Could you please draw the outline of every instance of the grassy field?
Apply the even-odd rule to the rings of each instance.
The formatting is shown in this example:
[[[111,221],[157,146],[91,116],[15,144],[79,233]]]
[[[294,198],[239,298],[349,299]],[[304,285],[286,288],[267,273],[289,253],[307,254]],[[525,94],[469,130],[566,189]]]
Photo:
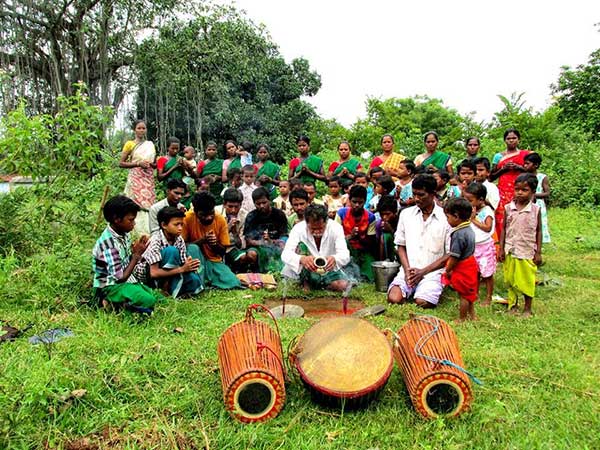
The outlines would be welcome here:
[[[242,319],[247,304],[261,301],[264,291],[208,292],[193,300],[171,301],[158,307],[150,320],[141,320],[127,313],[112,314],[80,304],[87,285],[74,290],[74,280],[88,277],[90,249],[96,236],[81,238],[72,252],[40,255],[21,267],[11,255],[0,262],[0,319],[20,328],[30,323],[34,327],[14,342],[0,344],[0,448],[49,448],[72,449],[120,448],[261,449],[596,449],[600,448],[600,260],[600,213],[570,209],[549,211],[553,243],[545,246],[543,272],[556,283],[540,286],[533,306],[535,317],[528,319],[507,315],[502,306],[478,307],[479,321],[455,327],[466,367],[485,383],[474,387],[475,399],[471,411],[454,420],[424,421],[412,408],[399,371],[396,367],[380,398],[364,410],[349,412],[327,409],[314,404],[298,380],[287,384],[287,401],[281,415],[268,423],[246,426],[233,421],[224,410],[216,351],[217,339],[230,324]],[[52,327],[68,327],[76,334],[48,349],[27,343],[28,336]],[[416,309],[413,305],[390,307],[384,315],[369,319],[382,328],[399,328]],[[284,346],[318,320],[313,318],[287,320],[280,324]],[[447,293],[433,314],[450,321],[458,316],[457,296]],[[369,287],[359,287],[352,293],[370,305],[384,302],[384,295]],[[499,275],[495,292],[505,293]]]

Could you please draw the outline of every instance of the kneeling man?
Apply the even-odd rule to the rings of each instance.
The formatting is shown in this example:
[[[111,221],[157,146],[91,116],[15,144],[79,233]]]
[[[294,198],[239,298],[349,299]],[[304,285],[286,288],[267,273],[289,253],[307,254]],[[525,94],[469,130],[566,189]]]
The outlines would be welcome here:
[[[351,261],[342,226],[334,221],[328,218],[327,208],[322,205],[309,205],[306,209],[304,214],[305,220],[295,225],[292,229],[281,256],[285,265],[282,274],[287,277],[299,278],[305,289],[328,289],[336,291],[345,291],[348,282],[340,269]],[[318,258],[325,261],[324,267],[319,267],[315,262]]]

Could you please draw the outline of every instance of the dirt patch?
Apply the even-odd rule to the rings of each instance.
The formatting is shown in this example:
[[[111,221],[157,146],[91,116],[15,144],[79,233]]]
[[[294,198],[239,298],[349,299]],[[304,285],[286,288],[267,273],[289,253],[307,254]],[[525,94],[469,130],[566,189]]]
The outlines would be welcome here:
[[[303,308],[305,312],[305,316],[312,317],[343,315],[343,304],[342,297],[317,297],[309,299],[301,297],[287,297],[286,303],[297,305]],[[356,311],[361,309],[366,306],[361,300],[349,297],[347,307],[347,314],[350,315]],[[283,304],[282,298],[271,297],[264,299],[264,303],[269,309]]]

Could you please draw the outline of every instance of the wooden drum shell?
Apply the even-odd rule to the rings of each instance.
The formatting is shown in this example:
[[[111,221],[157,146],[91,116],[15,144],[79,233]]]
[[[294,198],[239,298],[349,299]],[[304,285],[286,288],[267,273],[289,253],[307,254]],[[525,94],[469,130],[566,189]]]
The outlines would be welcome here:
[[[394,356],[401,371],[408,392],[415,409],[426,418],[434,418],[440,416],[456,416],[469,409],[473,399],[471,382],[468,375],[452,366],[432,361],[418,355],[415,349],[419,340],[431,334],[421,349],[421,353],[437,360],[445,360],[450,361],[459,366],[464,368],[464,363],[460,352],[456,335],[447,323],[440,319],[429,316],[424,320],[418,316],[410,319],[397,333],[398,340],[394,346]],[[437,332],[433,333],[435,325],[439,327]]]
[[[230,326],[221,336],[218,343],[217,349],[224,401],[226,408],[235,419],[245,423],[265,421],[276,417],[283,407],[285,400],[285,377],[282,366],[283,354],[279,335],[265,323],[248,316],[246,319]],[[257,392],[262,400],[259,404],[253,404],[257,400]]]

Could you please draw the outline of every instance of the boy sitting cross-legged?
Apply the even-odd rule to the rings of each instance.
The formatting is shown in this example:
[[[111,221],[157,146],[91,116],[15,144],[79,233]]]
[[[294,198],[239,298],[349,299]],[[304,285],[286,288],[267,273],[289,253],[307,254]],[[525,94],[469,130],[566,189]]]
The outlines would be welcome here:
[[[94,276],[93,285],[96,297],[106,306],[110,303],[126,306],[140,312],[150,313],[157,300],[157,298],[150,288],[140,283],[133,274],[134,269],[148,245],[148,236],[143,236],[132,244],[129,234],[134,228],[136,215],[140,211],[140,207],[132,200],[125,196],[119,195],[107,200],[103,210],[104,217],[109,224],[98,239],[93,249],[93,266]]]
[[[181,236],[185,214],[182,210],[171,206],[167,206],[160,210],[157,215],[160,230],[151,236],[147,247],[135,269],[136,278],[147,283],[151,286],[156,285],[174,298],[183,295],[194,295],[203,290],[201,278],[199,274],[201,270],[200,261],[187,255],[185,243]]]

